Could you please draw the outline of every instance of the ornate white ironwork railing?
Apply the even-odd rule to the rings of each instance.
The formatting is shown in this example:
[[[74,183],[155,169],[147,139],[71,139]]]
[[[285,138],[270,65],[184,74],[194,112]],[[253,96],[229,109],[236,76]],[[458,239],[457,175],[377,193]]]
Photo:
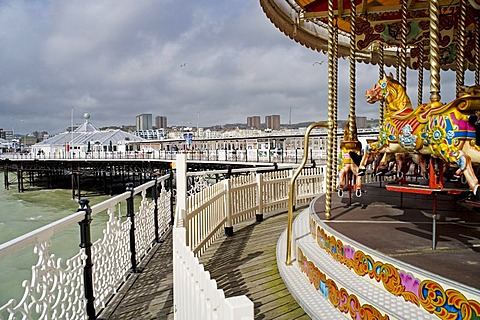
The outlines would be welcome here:
[[[32,278],[23,282],[24,294],[19,301],[12,299],[0,308],[0,319],[84,319],[94,316],[96,312],[103,308],[108,300],[126,279],[131,270],[135,271],[137,265],[160,237],[169,230],[171,221],[170,192],[166,190],[166,182],[170,175],[165,175],[91,207],[88,206],[88,200],[80,201],[81,207],[78,212],[17,238],[0,245],[0,259],[23,249],[29,245],[34,244],[34,252],[38,257],[38,261],[32,268]],[[77,223],[82,226],[80,251],[71,258],[63,259],[49,253],[51,238],[56,234]],[[101,238],[91,243],[89,226],[93,216],[106,211],[109,218]],[[141,202],[136,212],[133,206],[133,198],[137,195],[141,195]],[[120,204],[127,202],[127,220]],[[148,189],[152,189],[152,200],[147,199]]]

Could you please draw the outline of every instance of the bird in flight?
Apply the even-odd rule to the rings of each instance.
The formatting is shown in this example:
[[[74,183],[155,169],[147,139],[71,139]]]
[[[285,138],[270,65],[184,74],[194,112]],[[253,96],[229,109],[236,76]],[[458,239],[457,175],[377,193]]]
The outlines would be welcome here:
[[[312,66],[316,64],[322,65],[324,61],[317,61],[313,63]]]
[[[185,67],[186,65],[186,63],[184,63],[179,66],[181,67]]]

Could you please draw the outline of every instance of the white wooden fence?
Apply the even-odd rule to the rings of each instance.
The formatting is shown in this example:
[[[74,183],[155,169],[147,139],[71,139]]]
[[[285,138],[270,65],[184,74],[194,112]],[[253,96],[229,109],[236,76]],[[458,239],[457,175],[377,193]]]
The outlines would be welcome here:
[[[198,319],[241,320],[251,320],[254,316],[254,306],[252,301],[245,296],[225,298],[223,290],[217,288],[216,280],[210,278],[210,273],[204,270],[203,266],[185,243],[186,231],[184,227],[174,228],[173,235],[173,248],[174,256],[173,263],[175,319],[189,319],[194,320]]]
[[[185,155],[179,155],[176,162],[177,174],[177,197],[176,226],[174,230],[174,306],[176,319],[253,319],[253,303],[245,296],[233,297],[225,299],[223,291],[218,289],[215,280],[211,279],[209,274],[199,262],[197,256],[201,255],[213,241],[225,232],[225,228],[230,228],[243,221],[268,213],[287,211],[288,207],[289,184],[293,174],[293,170],[251,174],[221,181],[202,190],[191,196],[187,196],[186,159]],[[325,191],[324,175],[325,167],[305,169],[297,179],[294,204],[299,205],[307,204],[317,195]]]

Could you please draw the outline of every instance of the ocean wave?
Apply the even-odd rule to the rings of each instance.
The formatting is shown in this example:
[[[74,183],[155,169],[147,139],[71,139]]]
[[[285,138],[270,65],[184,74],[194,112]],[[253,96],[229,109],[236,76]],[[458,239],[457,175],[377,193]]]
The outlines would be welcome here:
[[[27,220],[34,221],[36,221],[40,219],[41,217],[42,219],[42,215],[39,215],[35,217],[31,217],[27,218]]]

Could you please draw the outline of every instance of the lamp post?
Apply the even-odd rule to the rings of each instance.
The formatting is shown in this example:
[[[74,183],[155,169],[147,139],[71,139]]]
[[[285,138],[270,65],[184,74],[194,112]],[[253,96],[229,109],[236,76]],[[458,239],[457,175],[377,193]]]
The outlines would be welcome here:
[[[73,158],[73,116],[74,108],[72,105],[71,110],[71,137],[70,150],[71,158]]]

